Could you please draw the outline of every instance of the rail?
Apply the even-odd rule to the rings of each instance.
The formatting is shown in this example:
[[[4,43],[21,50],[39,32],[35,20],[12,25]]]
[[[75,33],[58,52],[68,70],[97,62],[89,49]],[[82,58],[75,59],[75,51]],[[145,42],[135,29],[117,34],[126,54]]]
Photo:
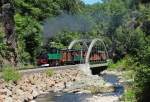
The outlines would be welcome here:
[[[36,68],[24,69],[19,70],[20,73],[23,74],[27,74],[38,73],[43,72],[48,69],[58,70],[69,69],[77,69],[78,67],[78,65],[69,65],[65,66],[61,66],[49,67],[40,67]],[[2,76],[2,72],[0,72],[0,79]]]

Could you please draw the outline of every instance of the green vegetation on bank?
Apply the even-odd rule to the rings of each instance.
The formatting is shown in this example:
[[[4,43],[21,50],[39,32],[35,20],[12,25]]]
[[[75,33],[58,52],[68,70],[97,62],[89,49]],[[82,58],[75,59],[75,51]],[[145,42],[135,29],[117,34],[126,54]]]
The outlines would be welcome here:
[[[11,81],[15,82],[21,78],[21,75],[18,71],[11,67],[6,67],[8,68],[4,68],[2,72],[2,78],[6,81],[8,82]]]
[[[116,69],[120,70],[124,70],[129,71],[130,70],[134,70],[135,64],[133,58],[130,56],[129,55],[125,56],[125,57],[121,59],[116,62],[111,61],[109,64],[108,69],[111,70],[116,70]]]
[[[125,90],[124,94],[121,100],[124,102],[136,102],[135,95],[135,93],[133,89],[128,89],[126,90]]]
[[[147,102],[147,101],[149,98],[149,94],[150,86],[149,88],[150,78],[149,80],[150,76],[150,67],[148,65],[141,63],[140,63],[139,59],[127,56],[127,57],[124,58],[120,60],[115,63],[110,63],[109,68],[109,70],[119,70],[124,72],[123,75],[124,79],[128,81],[127,82],[125,86],[125,90],[126,89],[124,94],[122,100],[126,102]]]
[[[47,69],[45,72],[46,75],[50,77],[54,74],[54,70],[52,69]]]
[[[124,88],[125,88],[123,96],[121,99],[121,101],[126,102],[136,102],[136,96],[135,91],[136,93],[135,85],[135,81],[134,83],[135,77],[136,72],[135,71],[136,67],[135,69],[136,66],[133,61],[133,58],[131,56],[128,56],[124,57],[124,58],[120,60],[115,63],[110,63],[109,68],[108,66],[108,70],[114,70],[123,71],[123,72],[122,76],[125,81],[126,79],[126,82],[124,84]]]

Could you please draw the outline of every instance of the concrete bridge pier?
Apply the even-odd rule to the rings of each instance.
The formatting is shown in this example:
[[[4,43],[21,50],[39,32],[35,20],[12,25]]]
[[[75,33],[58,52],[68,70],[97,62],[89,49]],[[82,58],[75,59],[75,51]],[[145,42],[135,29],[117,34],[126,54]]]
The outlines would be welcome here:
[[[92,72],[91,72],[89,63],[84,63],[86,64],[80,64],[78,65],[79,69],[88,75],[92,75]]]
[[[101,72],[107,69],[107,66],[101,66],[93,67],[89,65],[91,64],[87,63],[85,64],[80,64],[79,63],[78,68],[86,74],[89,75],[99,75],[100,73]]]

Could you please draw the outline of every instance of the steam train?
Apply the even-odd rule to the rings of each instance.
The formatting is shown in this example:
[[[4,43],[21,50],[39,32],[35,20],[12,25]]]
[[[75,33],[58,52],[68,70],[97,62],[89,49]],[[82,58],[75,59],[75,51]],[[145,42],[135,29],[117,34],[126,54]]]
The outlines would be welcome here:
[[[54,48],[49,48],[49,50],[45,52],[42,52],[37,58],[37,65],[40,66],[55,66],[70,65],[85,63],[85,59],[87,52],[87,50],[77,50],[71,49],[73,50],[65,49],[65,50]],[[91,63],[95,63],[93,64],[97,63],[106,62],[107,58],[106,53],[103,51],[98,51],[95,49],[93,49],[91,54],[90,55],[89,62]]]

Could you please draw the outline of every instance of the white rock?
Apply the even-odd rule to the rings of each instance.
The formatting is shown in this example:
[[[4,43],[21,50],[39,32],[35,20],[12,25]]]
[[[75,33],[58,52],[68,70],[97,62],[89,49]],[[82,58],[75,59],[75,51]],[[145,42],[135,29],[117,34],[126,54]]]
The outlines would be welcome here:
[[[7,90],[6,88],[7,96],[11,96],[12,94],[12,90],[11,92],[8,88]]]
[[[38,91],[34,89],[32,93],[32,94],[34,98],[38,96],[40,94],[37,92]]]
[[[35,100],[31,100],[30,102],[37,102]]]
[[[3,101],[6,102],[13,102],[13,101],[12,97],[5,97],[7,98]]]
[[[33,95],[29,93],[26,94],[26,95],[29,100],[33,100]]]

